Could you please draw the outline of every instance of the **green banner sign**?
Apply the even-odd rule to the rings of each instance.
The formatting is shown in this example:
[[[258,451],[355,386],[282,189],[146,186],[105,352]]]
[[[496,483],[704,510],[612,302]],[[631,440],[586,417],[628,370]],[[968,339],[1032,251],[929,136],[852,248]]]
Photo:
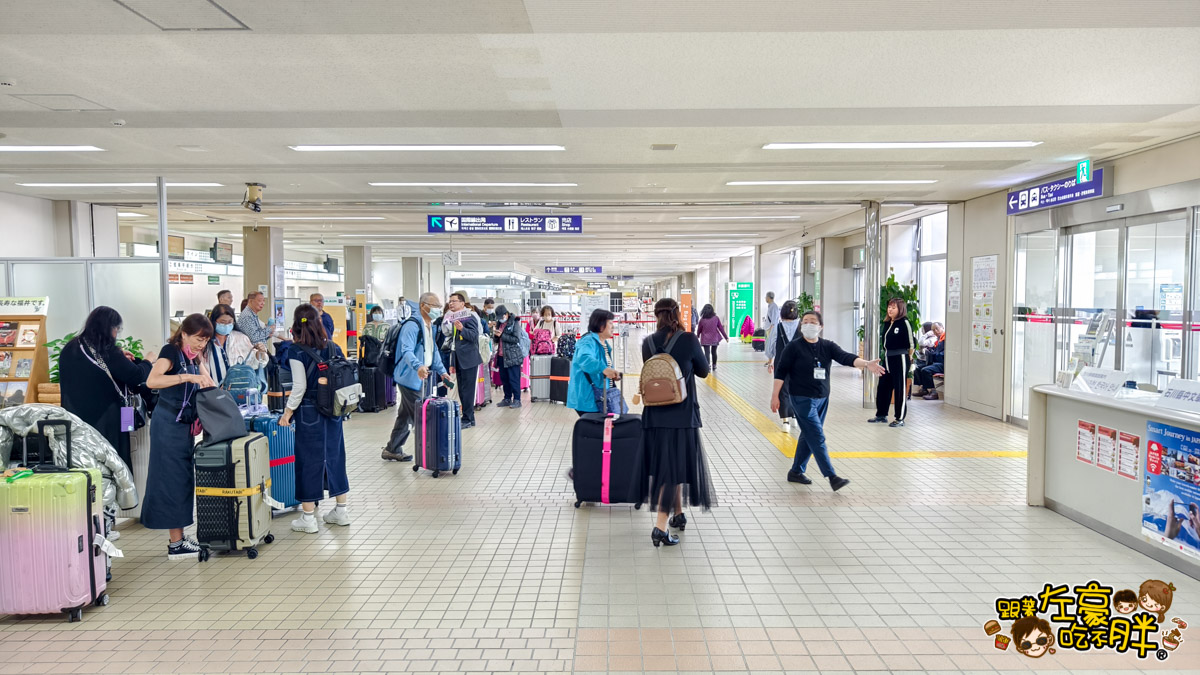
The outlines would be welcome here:
[[[208,285],[220,285],[221,281],[220,276],[208,275],[207,280],[208,278]]]
[[[754,286],[752,282],[730,282],[728,289],[728,300],[729,316],[728,331],[733,338],[740,336],[743,323],[748,318],[752,318],[754,302]]]

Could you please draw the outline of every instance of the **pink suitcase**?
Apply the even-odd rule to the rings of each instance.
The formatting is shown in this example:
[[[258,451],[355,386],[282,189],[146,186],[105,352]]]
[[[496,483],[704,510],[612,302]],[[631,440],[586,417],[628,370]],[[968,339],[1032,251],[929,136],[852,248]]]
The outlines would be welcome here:
[[[529,357],[526,357],[522,363],[521,372],[521,390],[526,391],[530,389],[531,385],[531,362]]]
[[[491,389],[492,391],[491,381],[490,364],[485,364],[478,369],[477,385],[475,395],[475,406],[477,410],[489,405],[492,401]]]
[[[103,536],[103,508],[100,502],[101,476],[99,469],[63,469],[49,465],[41,465],[0,481],[0,615],[51,614],[65,612],[72,623],[81,620],[83,607],[90,605],[108,605],[106,574],[108,556],[104,549],[110,546]],[[39,431],[44,439],[46,427],[61,426],[66,428],[67,458],[69,464],[70,430],[68,421],[39,421]]]

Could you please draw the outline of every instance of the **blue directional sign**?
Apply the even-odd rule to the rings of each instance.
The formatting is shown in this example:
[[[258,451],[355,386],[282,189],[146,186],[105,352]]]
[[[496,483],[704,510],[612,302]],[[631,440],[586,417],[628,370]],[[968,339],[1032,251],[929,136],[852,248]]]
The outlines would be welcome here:
[[[580,266],[556,266],[554,267],[549,266],[545,267],[545,274],[602,274],[603,268],[598,266],[594,267]]]
[[[1096,198],[1104,197],[1104,168],[1093,168],[1091,172],[1091,180],[1084,182],[1079,181],[1081,171],[1074,176],[1011,192],[1007,196],[1007,215],[1016,215]]]
[[[575,234],[582,233],[582,216],[499,216],[451,215],[427,215],[428,233],[475,234]]]

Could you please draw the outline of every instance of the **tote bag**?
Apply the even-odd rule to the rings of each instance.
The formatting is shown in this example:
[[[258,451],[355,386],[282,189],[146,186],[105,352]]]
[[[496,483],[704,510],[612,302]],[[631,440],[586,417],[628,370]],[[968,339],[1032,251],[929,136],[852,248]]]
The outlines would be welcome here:
[[[226,441],[241,437],[247,434],[245,421],[238,406],[230,392],[216,387],[200,389],[195,396],[196,411],[203,429],[204,443],[208,444]]]

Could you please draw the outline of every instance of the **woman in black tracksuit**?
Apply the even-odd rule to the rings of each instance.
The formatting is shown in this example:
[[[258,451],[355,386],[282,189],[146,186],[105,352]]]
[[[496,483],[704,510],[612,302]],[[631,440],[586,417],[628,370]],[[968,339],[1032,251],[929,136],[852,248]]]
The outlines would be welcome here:
[[[895,420],[888,425],[892,427],[902,427],[907,413],[907,392],[906,383],[912,360],[912,355],[916,341],[908,321],[905,301],[899,298],[893,298],[888,302],[887,311],[888,322],[882,328],[881,342],[885,355],[886,374],[880,377],[877,389],[876,404],[876,416],[867,421],[871,423],[886,423],[888,410],[894,394]]]

